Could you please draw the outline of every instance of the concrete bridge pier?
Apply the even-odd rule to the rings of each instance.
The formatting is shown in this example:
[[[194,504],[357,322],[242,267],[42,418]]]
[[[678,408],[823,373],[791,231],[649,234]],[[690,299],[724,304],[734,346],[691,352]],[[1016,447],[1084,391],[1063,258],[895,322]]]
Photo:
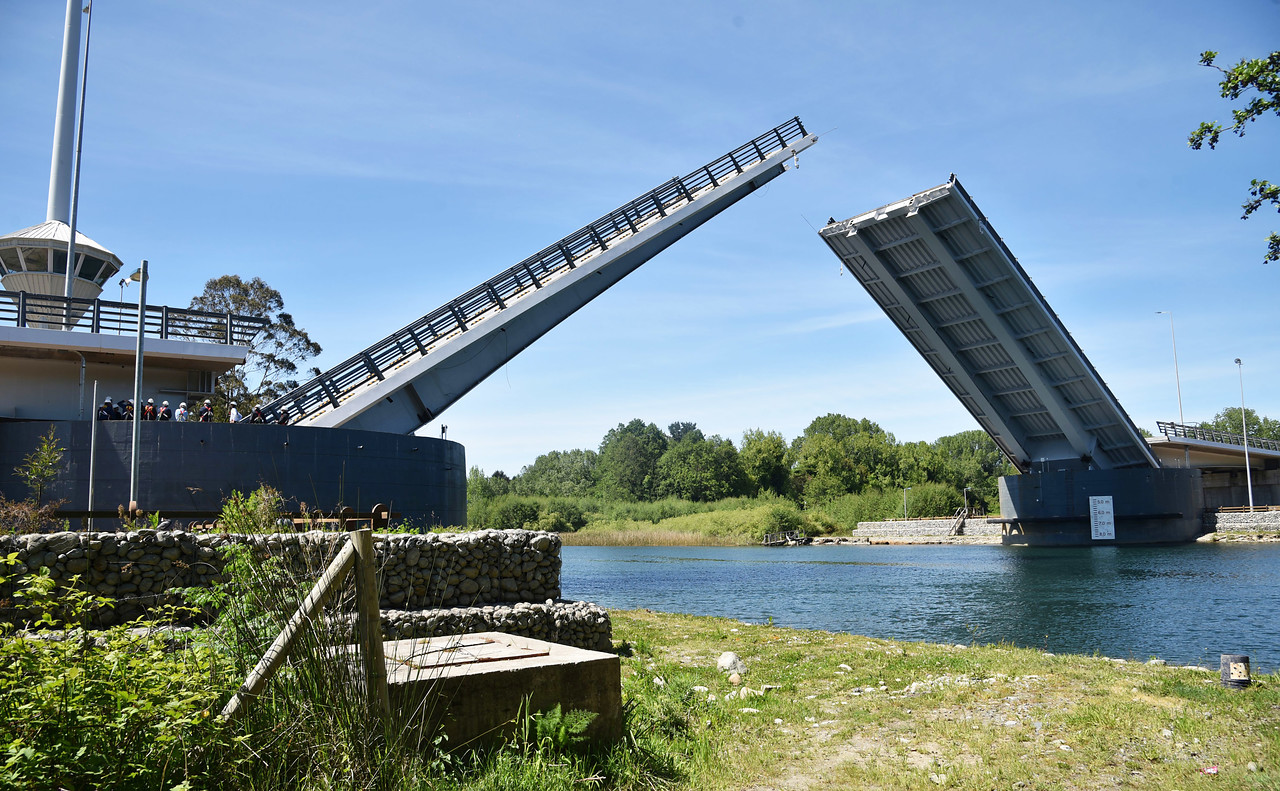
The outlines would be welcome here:
[[[1064,467],[1065,461],[1047,462],[1051,468],[999,479],[1004,545],[1075,546],[1190,542],[1205,531],[1202,521],[1204,495],[1199,468],[1123,469],[1102,470]],[[1108,498],[1115,538],[1096,538],[1090,498]]]

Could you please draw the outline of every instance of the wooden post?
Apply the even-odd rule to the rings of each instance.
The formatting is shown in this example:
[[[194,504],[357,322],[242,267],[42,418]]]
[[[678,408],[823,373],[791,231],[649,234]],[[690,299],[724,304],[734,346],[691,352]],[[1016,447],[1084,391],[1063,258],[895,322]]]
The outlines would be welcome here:
[[[236,693],[228,702],[222,711],[221,716],[228,719],[234,717],[249,698],[256,696],[287,657],[295,639],[303,632],[318,613],[332,590],[354,563],[357,554],[354,542],[348,542],[330,564],[318,582],[303,600],[294,614]],[[379,640],[378,646],[380,658],[382,645]],[[384,667],[384,686],[385,690],[385,671]]]
[[[371,714],[385,724],[390,719],[390,707],[380,617],[379,592],[375,574],[377,563],[372,530],[367,528],[350,532],[350,546],[354,546],[357,558],[355,575],[357,640],[364,667]]]

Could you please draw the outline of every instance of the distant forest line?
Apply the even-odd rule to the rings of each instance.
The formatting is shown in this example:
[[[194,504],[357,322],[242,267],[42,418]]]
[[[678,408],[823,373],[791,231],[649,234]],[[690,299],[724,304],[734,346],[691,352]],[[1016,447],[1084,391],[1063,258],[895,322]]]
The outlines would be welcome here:
[[[752,533],[799,524],[817,532],[831,532],[864,521],[897,518],[947,517],[966,504],[976,513],[998,512],[998,477],[1017,473],[985,431],[968,430],[926,442],[900,442],[876,422],[833,413],[814,419],[801,435],[789,441],[779,432],[747,429],[739,445],[718,435],[706,436],[693,422],[673,422],[664,430],[639,418],[619,424],[604,435],[598,449],[553,450],[541,455],[514,476],[471,467],[468,477],[468,513],[471,527],[532,527],[570,532],[597,521],[650,523],[704,512],[765,509]],[[1244,410],[1250,437],[1280,439],[1280,422]],[[1240,407],[1228,407],[1200,425],[1234,433],[1242,432]]]

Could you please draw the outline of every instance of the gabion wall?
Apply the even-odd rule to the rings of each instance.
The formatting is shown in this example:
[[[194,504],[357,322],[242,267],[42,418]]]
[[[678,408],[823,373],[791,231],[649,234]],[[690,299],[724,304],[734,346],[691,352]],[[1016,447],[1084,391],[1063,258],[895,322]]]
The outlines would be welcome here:
[[[593,605],[560,601],[561,541],[554,533],[513,530],[449,534],[379,534],[374,539],[380,565],[380,592],[384,629],[390,638],[495,630],[589,648],[607,647],[611,632],[606,613]],[[117,600],[114,610],[103,610],[99,618],[100,625],[130,620],[164,605],[181,603],[176,589],[207,586],[224,581],[225,547],[234,543],[250,547],[257,555],[274,557],[295,574],[318,577],[346,535],[322,532],[238,535],[143,529],[126,533],[58,533],[0,537],[0,557],[15,553],[19,566],[0,568],[0,575],[10,578],[0,591],[0,599],[10,595],[22,574],[36,574],[43,566],[58,583]]]

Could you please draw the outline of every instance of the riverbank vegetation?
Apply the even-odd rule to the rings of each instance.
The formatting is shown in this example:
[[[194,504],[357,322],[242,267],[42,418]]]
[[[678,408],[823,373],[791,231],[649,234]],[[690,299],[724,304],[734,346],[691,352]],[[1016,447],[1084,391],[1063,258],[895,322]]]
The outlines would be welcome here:
[[[1280,788],[1280,677],[1262,674],[1244,691],[1223,690],[1214,672],[1095,657],[1061,656],[1005,645],[929,645],[648,611],[612,612],[616,651],[621,655],[625,729],[621,743],[593,748],[580,742],[572,713],[533,712],[510,741],[482,749],[447,752],[437,739],[405,740],[402,731],[369,721],[363,688],[332,657],[332,649],[351,636],[340,630],[315,630],[246,717],[227,723],[216,716],[297,595],[268,565],[232,577],[249,587],[236,590],[217,631],[202,628],[185,634],[118,627],[92,633],[75,628],[77,616],[108,602],[63,596],[53,602],[46,577],[33,579],[17,598],[31,616],[26,632],[4,627],[0,643],[0,786],[18,789],[374,789],[525,790],[566,789],[920,789],[1255,788]],[[725,650],[739,654],[746,667],[737,683],[715,668]]]
[[[799,529],[810,535],[847,534],[860,522],[908,518],[946,518],[966,504],[974,514],[999,513],[998,478],[1018,473],[987,434],[974,429],[927,442],[901,442],[872,420],[829,414],[813,420],[801,435],[789,441],[781,433],[752,428],[744,433],[739,444],[716,435],[708,437],[692,422],[674,422],[665,430],[637,418],[607,431],[598,448],[548,451],[514,475],[472,467],[468,476],[468,518],[470,528],[535,528],[565,533],[569,544],[745,544],[758,542],[765,534]],[[1250,438],[1280,438],[1280,422],[1245,410]],[[1240,408],[1229,406],[1201,425],[1229,432],[1242,431]]]
[[[639,419],[618,425],[604,436],[598,450],[580,449],[544,453],[514,477],[473,467],[468,476],[468,520],[472,528],[534,528],[574,534],[570,543],[633,543],[736,544],[757,542],[767,533],[801,529],[812,536],[852,530],[857,522],[909,517],[946,517],[966,502],[980,513],[997,509],[997,477],[1016,472],[985,432],[967,431],[931,442],[901,443],[873,421],[830,414],[813,420],[802,435],[789,441],[779,433],[753,429],[744,433],[740,448],[726,438],[704,435],[693,422],[674,422],[664,431]]]

